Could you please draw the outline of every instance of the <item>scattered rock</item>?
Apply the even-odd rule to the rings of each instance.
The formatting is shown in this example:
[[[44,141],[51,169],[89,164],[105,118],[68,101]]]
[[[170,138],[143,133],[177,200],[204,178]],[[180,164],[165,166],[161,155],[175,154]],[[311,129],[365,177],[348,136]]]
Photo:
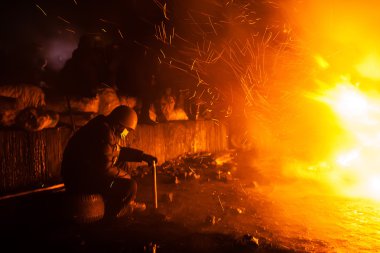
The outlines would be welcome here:
[[[173,201],[174,194],[173,192],[169,192],[169,193],[162,194],[161,200],[166,203],[172,203]]]
[[[152,253],[156,253],[158,248],[159,248],[159,245],[155,243],[151,242],[148,245],[144,246],[144,252]]]
[[[213,215],[208,215],[206,218],[205,222],[207,223],[205,224],[211,225],[215,225],[217,221],[215,216]]]
[[[237,240],[237,245],[241,247],[252,249],[257,249],[259,246],[259,239],[250,234],[246,234]]]
[[[229,207],[228,209],[230,213],[237,215],[240,214],[244,214],[245,212],[246,211],[244,207]]]

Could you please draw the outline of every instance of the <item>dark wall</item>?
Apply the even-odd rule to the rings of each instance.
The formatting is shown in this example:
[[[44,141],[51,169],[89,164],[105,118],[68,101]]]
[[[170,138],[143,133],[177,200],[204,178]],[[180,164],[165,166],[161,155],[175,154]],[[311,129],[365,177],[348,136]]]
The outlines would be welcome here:
[[[54,129],[47,129],[37,132],[30,132],[11,130],[0,130],[0,195],[5,195],[20,192],[26,190],[30,190],[61,183],[60,172],[60,164],[62,157],[64,148],[71,134],[71,130],[67,128],[58,128]],[[126,145],[141,149],[158,157],[159,164],[185,153],[192,153],[204,151],[213,152],[225,150],[228,148],[227,135],[227,130],[226,126],[220,123],[217,124],[213,121],[203,121],[181,121],[162,123],[155,125],[138,125],[136,132],[122,145]],[[131,168],[136,167],[140,163],[132,163]]]

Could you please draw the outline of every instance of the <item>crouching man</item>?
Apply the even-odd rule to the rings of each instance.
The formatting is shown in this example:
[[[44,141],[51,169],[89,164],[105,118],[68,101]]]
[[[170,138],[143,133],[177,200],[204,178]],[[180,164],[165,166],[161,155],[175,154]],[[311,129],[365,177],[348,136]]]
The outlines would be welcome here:
[[[76,132],[69,141],[64,151],[61,169],[62,177],[67,192],[78,193],[101,194],[105,202],[105,218],[116,218],[122,216],[126,209],[136,208],[140,209],[145,209],[145,204],[135,202],[137,187],[137,183],[124,171],[118,168],[116,164],[122,162],[140,162],[144,161],[150,164],[157,162],[157,158],[140,150],[119,146],[120,136],[125,136],[131,131],[135,130],[138,120],[136,112],[132,109],[126,106],[119,106],[112,111],[108,116],[100,115],[94,118]]]

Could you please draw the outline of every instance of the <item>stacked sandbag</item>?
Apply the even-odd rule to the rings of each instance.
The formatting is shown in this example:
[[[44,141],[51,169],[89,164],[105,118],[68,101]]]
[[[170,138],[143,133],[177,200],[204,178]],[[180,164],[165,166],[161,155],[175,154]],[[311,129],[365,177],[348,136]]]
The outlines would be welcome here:
[[[67,96],[59,94],[51,94],[45,97],[45,93],[41,88],[36,86],[23,84],[24,85],[0,86],[0,125],[7,127],[15,126],[30,131],[38,131],[47,128],[51,128],[57,126],[57,124],[66,125],[72,127],[79,127],[84,125],[91,119],[100,114],[107,115],[115,108],[120,105],[125,105],[135,109],[137,102],[135,97],[119,96],[114,88],[109,87],[98,89],[95,97],[79,97]]]
[[[120,105],[121,105],[120,99],[115,89],[108,87],[107,88],[103,88],[98,90],[97,95],[99,98],[99,108],[98,113],[104,115],[108,115],[115,108]]]
[[[45,112],[43,108],[46,106],[45,95],[41,88],[33,85],[25,84],[21,84],[19,85],[6,85],[0,87],[0,124],[6,127],[17,126],[29,130],[34,131],[49,127],[55,127],[58,121],[58,114],[54,113]]]
[[[57,112],[60,114],[59,123],[64,125],[73,126],[73,123],[77,127],[82,126],[88,122],[91,119],[96,116],[98,112],[99,102],[99,97],[73,97],[65,96],[59,95],[61,96],[52,96],[47,98],[46,104],[46,108],[51,111]]]
[[[17,107],[17,99],[15,98],[8,97],[4,96],[0,96],[0,125],[5,126],[10,126],[14,124],[18,112]]]
[[[114,88],[106,87],[97,90],[96,96],[92,97],[76,97],[60,96],[52,97],[47,100],[47,108],[52,111],[59,112],[60,116],[59,122],[65,125],[78,127],[82,126],[97,115],[107,115],[115,108],[120,105],[125,105],[134,108],[136,105],[136,97],[119,96]]]
[[[184,109],[176,105],[176,98],[172,95],[168,94],[164,94],[160,99],[160,108],[165,121],[186,120],[188,120],[188,117]]]
[[[24,129],[28,131],[38,131],[42,130],[46,128],[55,128],[59,120],[59,114],[55,112],[50,112],[32,107],[28,107],[23,110],[17,114],[15,121],[15,125],[20,128]]]
[[[80,98],[61,96],[51,96],[46,99],[46,109],[52,111],[54,111],[60,113],[65,113],[69,111],[71,108],[71,110],[75,112],[98,113],[99,101],[99,97],[91,97],[93,98],[86,97]],[[69,107],[69,102],[70,104],[70,109]]]
[[[26,84],[22,84],[20,85],[10,85],[0,86],[0,96],[6,97],[13,98],[17,99],[16,104],[18,109],[22,110],[28,107],[42,107],[46,105],[45,100],[45,95],[43,91],[40,87],[32,85]]]
[[[120,104],[123,105],[127,106],[131,108],[136,108],[137,104],[137,98],[135,97],[124,96],[120,96]]]

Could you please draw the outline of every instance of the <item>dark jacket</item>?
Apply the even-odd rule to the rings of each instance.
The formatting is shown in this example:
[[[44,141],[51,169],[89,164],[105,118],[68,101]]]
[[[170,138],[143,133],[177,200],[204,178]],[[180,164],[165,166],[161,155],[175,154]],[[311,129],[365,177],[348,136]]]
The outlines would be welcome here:
[[[143,151],[135,149],[122,147],[118,145],[120,137],[115,134],[112,124],[106,116],[100,115],[91,120],[74,134],[69,141],[64,151],[61,169],[62,177],[67,190],[78,191],[98,192],[108,188],[114,178],[119,176],[119,170],[115,165],[117,161],[142,162]]]

